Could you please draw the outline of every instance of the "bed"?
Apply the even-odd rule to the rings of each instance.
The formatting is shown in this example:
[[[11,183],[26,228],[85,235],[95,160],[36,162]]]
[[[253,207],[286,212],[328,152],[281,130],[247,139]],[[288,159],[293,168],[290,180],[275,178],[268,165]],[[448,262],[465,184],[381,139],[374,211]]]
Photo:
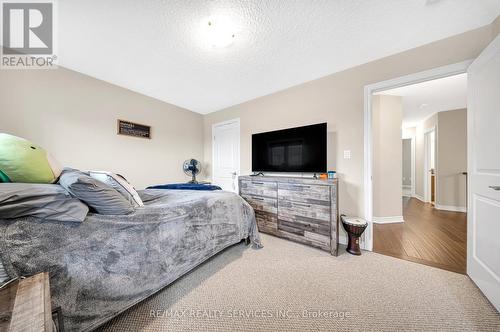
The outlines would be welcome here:
[[[138,191],[145,206],[126,216],[107,216],[90,213],[82,223],[45,221],[31,217],[0,221],[0,257],[7,273],[11,277],[34,274],[43,271],[49,271],[53,306],[62,308],[66,331],[86,331],[94,329],[130,307],[157,292],[208,259],[224,249],[245,239],[249,239],[254,247],[261,247],[253,210],[242,198],[233,193],[220,191],[151,190]]]

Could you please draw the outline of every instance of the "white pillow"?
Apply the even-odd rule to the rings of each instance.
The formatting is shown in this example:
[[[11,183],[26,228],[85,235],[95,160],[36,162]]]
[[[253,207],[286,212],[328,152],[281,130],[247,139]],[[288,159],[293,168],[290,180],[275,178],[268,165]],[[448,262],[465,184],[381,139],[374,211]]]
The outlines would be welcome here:
[[[6,282],[9,278],[6,272],[1,260],[0,261],[0,286],[5,280]]]
[[[136,206],[144,206],[144,205],[139,195],[130,183],[129,183],[121,176],[110,172],[102,171],[89,171],[89,175],[93,178],[109,185],[115,189],[132,203]]]

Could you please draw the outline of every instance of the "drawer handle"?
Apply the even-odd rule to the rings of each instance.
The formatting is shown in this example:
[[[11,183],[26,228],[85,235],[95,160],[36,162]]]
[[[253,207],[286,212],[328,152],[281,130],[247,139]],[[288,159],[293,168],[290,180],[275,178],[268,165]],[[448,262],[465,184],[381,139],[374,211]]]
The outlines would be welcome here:
[[[264,199],[259,197],[252,197],[254,196],[250,197],[255,200],[264,201]]]
[[[262,182],[252,182],[252,184],[264,185],[264,183]]]
[[[490,189],[492,189],[496,191],[500,191],[500,186],[489,186]]]
[[[307,207],[311,207],[311,205],[307,204],[300,203],[292,202],[293,205],[295,205]]]
[[[291,187],[295,188],[299,188],[301,189],[303,188],[307,189],[311,187],[310,186],[300,185],[295,185]]]

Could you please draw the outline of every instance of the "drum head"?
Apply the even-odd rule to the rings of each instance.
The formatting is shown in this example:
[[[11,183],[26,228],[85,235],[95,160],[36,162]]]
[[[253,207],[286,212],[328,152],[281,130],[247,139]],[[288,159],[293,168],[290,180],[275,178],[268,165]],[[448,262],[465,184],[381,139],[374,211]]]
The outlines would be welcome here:
[[[352,217],[343,217],[342,219],[344,223],[355,226],[366,226],[367,224],[368,223],[364,220],[360,218]]]

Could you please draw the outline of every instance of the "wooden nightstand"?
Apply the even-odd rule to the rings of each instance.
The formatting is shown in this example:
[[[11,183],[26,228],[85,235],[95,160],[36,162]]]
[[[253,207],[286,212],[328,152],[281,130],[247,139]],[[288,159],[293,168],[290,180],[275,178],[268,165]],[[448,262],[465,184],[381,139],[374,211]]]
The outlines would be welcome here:
[[[54,328],[52,316],[49,277],[48,273],[44,272],[27,278],[13,280],[7,284],[0,288],[0,330],[9,332],[26,331],[39,332],[37,331],[53,332]]]

